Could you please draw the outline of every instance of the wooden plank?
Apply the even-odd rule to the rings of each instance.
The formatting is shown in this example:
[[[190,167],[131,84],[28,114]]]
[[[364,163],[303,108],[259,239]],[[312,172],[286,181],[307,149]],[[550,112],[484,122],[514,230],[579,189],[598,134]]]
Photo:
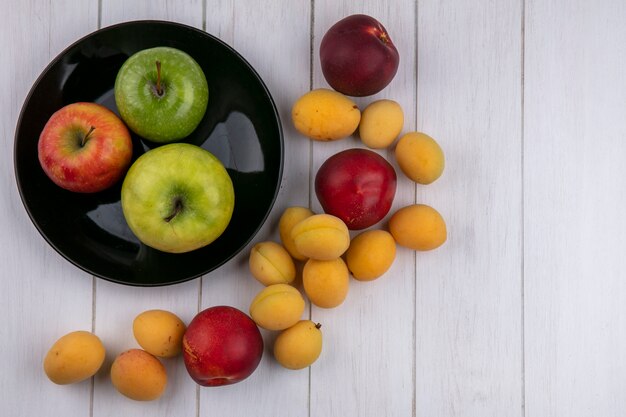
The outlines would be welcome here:
[[[526,0],[524,101],[525,289],[526,415],[530,417],[581,416],[623,416],[625,411],[626,332],[625,235],[626,178],[624,174],[626,141],[626,3],[618,1],[562,1],[546,2]]]
[[[413,404],[415,263],[414,252],[399,248],[392,268],[383,276],[372,282],[360,282],[351,278],[349,293],[345,302],[337,308],[327,310],[315,307],[311,310],[313,320],[322,324],[324,343],[322,356],[311,368],[311,416],[344,415],[375,416],[412,415]],[[329,88],[321,72],[319,53],[320,42],[327,30],[337,21],[351,14],[363,13],[378,19],[386,28],[400,55],[400,65],[394,80],[384,90],[373,96],[354,99],[362,111],[371,101],[384,98],[395,100],[402,106],[405,116],[403,133],[415,130],[416,115],[415,42],[415,1],[394,1],[393,6],[374,1],[356,3],[348,1],[337,2],[315,0],[315,41],[313,54],[314,88]],[[311,182],[311,199],[314,212],[323,212],[313,189],[314,176],[322,163],[330,156],[344,149],[364,146],[355,136],[332,143],[314,143],[313,166]],[[378,152],[394,165],[399,178],[393,206],[387,218],[370,229],[385,229],[389,215],[399,208],[414,203],[416,185],[403,175],[397,166],[392,148]]]
[[[416,416],[518,416],[523,414],[522,381],[521,221],[522,217],[521,183],[521,3],[517,0],[497,2],[485,0],[464,4],[447,1],[419,1],[418,6],[418,128],[436,138],[446,153],[446,171],[440,180],[428,187],[418,187],[417,200],[438,209],[447,221],[449,234],[447,243],[433,253],[417,253],[416,329]]]
[[[6,8],[0,16],[0,44],[3,54],[0,76],[5,82],[4,92],[0,97],[0,151],[5,158],[0,167],[0,193],[3,197],[0,206],[0,266],[0,315],[5,318],[0,334],[5,361],[0,380],[0,402],[4,414],[13,416],[60,415],[89,416],[91,381],[86,381],[70,386],[58,386],[49,381],[44,374],[42,362],[47,351],[58,338],[71,331],[92,329],[92,278],[66,261],[46,243],[29,220],[18,194],[15,181],[13,161],[13,139],[18,116],[27,94],[35,80],[50,60],[76,39],[96,28],[97,22],[97,8],[95,2],[83,2],[76,4],[68,0],[52,2],[18,2]],[[67,20],[74,21],[73,25],[66,25]],[[48,401],[32,401],[43,397]]]
[[[290,120],[291,105],[299,93],[309,90],[309,44],[310,5],[308,1],[273,2],[269,0],[240,2],[222,1],[212,2],[207,6],[206,31],[218,37],[235,48],[257,71],[268,87],[275,101],[282,121],[285,143],[285,155],[283,179],[277,200],[267,221],[249,245],[236,257],[218,270],[204,277],[202,295],[202,308],[218,305],[232,305],[247,313],[253,297],[263,288],[250,274],[247,263],[250,249],[254,243],[266,240],[279,241],[277,230],[278,219],[286,207],[296,205],[308,206],[309,143],[297,136]],[[200,395],[200,414],[207,414],[211,410],[220,410],[221,415],[234,416],[249,414],[252,409],[257,416],[296,416],[307,415],[309,383],[307,371],[296,372],[283,369],[273,360],[272,349],[275,332],[262,331],[265,343],[265,352],[259,367],[250,378],[237,384],[219,388],[202,388]]]
[[[102,2],[101,9],[101,23],[102,27],[125,21],[152,19],[161,20],[174,21],[201,28],[203,24],[203,19],[202,15],[203,7],[203,0],[187,0],[183,1],[171,0],[155,0],[151,1],[145,0],[134,1],[112,0],[99,0]]]
[[[108,371],[115,357],[120,353],[132,348],[140,348],[133,335],[132,324],[135,317],[144,310],[161,309],[176,313],[187,325],[197,312],[199,280],[169,287],[149,288],[126,287],[100,280],[96,284],[96,320],[95,327],[96,333],[107,342],[107,357],[103,366],[107,371],[99,374],[95,381],[93,416],[129,415],[136,416],[170,416],[174,413],[188,416],[195,415],[197,407],[195,382],[188,375],[181,356],[160,361],[165,365],[168,378],[166,390],[160,400],[149,402],[139,402],[128,399],[117,392],[111,383]]]
[[[158,288],[133,288],[110,283],[105,281],[98,281],[96,287],[96,311],[95,324],[96,332],[109,340],[109,349],[105,365],[108,370],[116,355],[128,349],[139,347],[132,334],[132,323],[137,314],[150,309],[162,309],[171,311],[180,316],[188,324],[197,311],[200,279],[182,284]],[[197,400],[196,385],[187,374],[181,357],[162,361],[168,373],[168,384],[165,392],[160,400],[148,403],[135,402],[118,394],[112,386],[108,375],[103,375],[96,379],[96,391],[94,397],[93,416],[123,415],[146,416],[195,415],[197,410]],[[181,22],[201,28],[203,6],[200,0],[177,2],[169,0],[149,1],[102,0],[101,26],[106,26],[123,21],[145,19],[157,19]]]

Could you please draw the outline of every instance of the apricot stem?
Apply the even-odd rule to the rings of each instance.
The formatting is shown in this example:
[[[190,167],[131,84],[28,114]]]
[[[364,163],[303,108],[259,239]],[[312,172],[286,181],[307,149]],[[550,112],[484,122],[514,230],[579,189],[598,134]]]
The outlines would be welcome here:
[[[170,222],[176,215],[182,211],[183,207],[182,201],[180,199],[176,199],[175,202],[174,208],[171,214],[164,218],[165,222]]]
[[[83,138],[81,141],[81,147],[85,146],[90,136],[95,129],[95,127],[93,126],[91,126],[89,131],[88,132]]]
[[[322,327],[321,323],[317,323],[315,326],[316,329],[320,329]]]
[[[161,63],[158,59],[156,62],[157,74],[156,87],[156,91],[158,96],[162,96],[163,94],[163,90],[161,86]]]

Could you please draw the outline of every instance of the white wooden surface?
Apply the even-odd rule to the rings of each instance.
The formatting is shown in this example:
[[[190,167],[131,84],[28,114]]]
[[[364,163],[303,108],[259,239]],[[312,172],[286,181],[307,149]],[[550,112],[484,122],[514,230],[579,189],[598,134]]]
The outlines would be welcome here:
[[[621,0],[497,0],[304,1],[118,0],[35,0],[18,2],[6,0],[0,19],[0,79],[5,83],[0,100],[0,247],[0,336],[3,360],[0,376],[0,416],[54,415],[239,416],[530,416],[535,417],[586,416],[618,417],[626,414],[626,148],[626,3]],[[421,130],[437,138],[446,153],[447,165],[443,178],[431,185],[417,187],[401,176],[394,209],[417,201],[437,208],[447,220],[450,240],[439,250],[418,254],[401,248],[392,270],[375,283],[352,282],[346,303],[333,311],[312,307],[304,314],[322,323],[325,339],[323,355],[310,369],[297,372],[283,370],[271,358],[272,333],[264,332],[268,348],[259,369],[246,381],[229,387],[200,389],[189,379],[180,360],[166,361],[170,383],[163,398],[153,403],[136,403],[115,393],[104,369],[91,381],[60,388],[44,377],[41,363],[47,349],[61,334],[78,329],[94,330],[108,346],[107,364],[122,350],[136,346],[130,327],[135,315],[146,308],[170,308],[188,322],[199,309],[225,303],[245,310],[260,286],[246,272],[247,251],[205,277],[181,285],[152,289],[130,288],[95,279],[70,265],[46,244],[29,221],[18,196],[13,171],[13,134],[21,105],[34,80],[53,57],[80,36],[116,22],[147,18],[173,20],[202,28],[232,45],[252,63],[272,91],[283,121],[286,155],[284,180],[274,210],[255,240],[278,239],[275,226],[283,208],[298,204],[320,209],[312,188],[313,176],[325,158],[343,148],[361,146],[356,138],[330,144],[311,143],[296,133],[290,122],[290,107],[295,99],[309,89],[326,86],[319,67],[318,46],[326,28],[347,14],[361,12],[377,17],[387,27],[402,57],[395,80],[377,96],[356,100],[361,106],[379,97],[396,99],[407,113],[404,131]]]

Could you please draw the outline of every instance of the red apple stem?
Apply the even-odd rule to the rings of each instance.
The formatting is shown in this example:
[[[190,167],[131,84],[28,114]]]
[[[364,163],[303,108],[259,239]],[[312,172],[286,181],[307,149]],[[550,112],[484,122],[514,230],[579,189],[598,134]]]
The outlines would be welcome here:
[[[321,323],[317,323],[315,326],[316,329],[320,329],[322,327]]]
[[[156,88],[157,93],[160,97],[163,93],[163,90],[161,84],[161,63],[158,59],[156,62],[157,73]]]
[[[92,134],[95,129],[95,127],[93,126],[91,126],[89,131],[88,132],[83,138],[81,141],[81,147],[85,146],[85,145],[89,139],[90,135]]]
[[[183,208],[183,205],[181,200],[180,199],[176,199],[175,203],[174,208],[171,214],[164,218],[164,221],[169,223]]]

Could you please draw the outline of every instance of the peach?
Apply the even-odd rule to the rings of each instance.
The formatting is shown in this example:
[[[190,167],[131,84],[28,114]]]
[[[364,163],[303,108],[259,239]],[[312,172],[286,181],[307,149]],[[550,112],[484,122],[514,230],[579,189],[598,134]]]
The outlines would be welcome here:
[[[268,330],[283,330],[297,323],[301,317],[305,307],[305,300],[297,289],[287,284],[275,284],[268,286],[259,292],[252,301],[249,309],[250,315],[257,325]]]
[[[318,214],[306,218],[297,224],[292,228],[291,235],[294,241],[297,250],[305,256],[309,258],[320,260],[331,260],[340,256],[346,251],[349,246],[350,240],[349,230],[343,221],[335,216],[327,214]]]
[[[307,259],[307,257],[301,254],[296,248],[295,243],[291,235],[291,231],[296,224],[308,217],[309,217],[315,214],[309,209],[304,207],[295,206],[293,207],[288,207],[283,213],[279,221],[279,233],[282,244],[292,257],[297,260],[303,261]]]
[[[114,361],[111,368],[111,381],[114,386],[120,393],[129,398],[138,401],[149,401],[157,399],[163,394],[167,383],[167,376],[165,368],[158,359],[146,351],[139,349],[130,349],[120,354]]]
[[[280,365],[288,369],[296,370],[306,368],[315,362],[318,358],[322,349],[322,338],[321,325],[308,320],[301,320],[293,326],[281,332],[276,339],[273,350],[274,356]]]
[[[99,338],[95,335],[86,331],[77,331],[66,334],[55,342],[48,352],[44,360],[44,370],[49,379],[54,383],[62,385],[69,384],[81,381],[91,377],[99,370],[105,358],[105,349]]]
[[[396,244],[394,238],[389,232],[382,230],[370,230],[362,233],[353,238],[347,251],[346,256],[347,265],[354,278],[361,281],[368,281],[373,280],[381,276],[390,268],[394,261],[396,253]]]
[[[368,147],[372,149],[380,149],[388,147],[398,136],[403,128],[404,120],[403,110],[399,104],[392,100],[382,99],[370,103],[363,111],[359,128],[359,135],[362,142]]]
[[[422,184],[429,184],[435,181],[442,175],[445,164],[444,154],[441,148],[435,140],[424,133],[411,132],[402,136],[397,143],[395,151],[395,155],[399,166],[406,176],[417,183]]]
[[[359,108],[351,99],[336,91],[321,88],[309,92],[300,97],[295,103],[292,109],[292,119],[296,129],[305,136],[318,141],[332,141],[348,137],[357,129],[361,116]]]
[[[340,257],[333,260],[325,261],[310,259],[307,261],[303,269],[303,284],[305,292],[311,302],[319,307],[326,308],[333,308],[338,306],[343,303],[347,295],[349,287],[349,271],[344,261]]]
[[[253,276],[261,283],[265,286],[282,283],[288,284],[294,281],[296,274],[295,265],[291,257],[285,248],[277,243],[269,241],[261,242],[254,245],[251,251],[249,259],[249,268]]]
[[[432,250],[442,245],[447,240],[447,231],[445,222],[442,216],[433,208],[429,206],[421,204],[417,204],[404,207],[395,212],[390,219],[389,224],[389,229],[396,242],[400,245],[412,249],[422,251]]]
[[[133,322],[133,333],[140,346],[149,353],[155,356],[167,358],[176,356],[182,352],[182,339],[186,329],[185,325],[179,317],[169,311],[161,310],[149,310],[143,312],[136,317]]]

